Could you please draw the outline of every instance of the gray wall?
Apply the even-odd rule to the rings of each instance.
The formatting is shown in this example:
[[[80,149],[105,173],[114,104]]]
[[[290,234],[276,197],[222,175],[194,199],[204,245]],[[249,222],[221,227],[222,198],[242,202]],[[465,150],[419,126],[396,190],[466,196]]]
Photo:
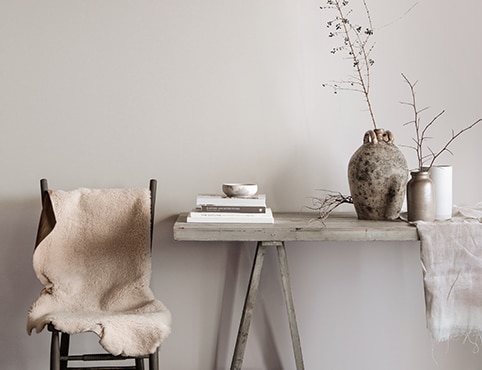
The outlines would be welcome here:
[[[320,86],[323,82],[347,77],[351,63],[329,53],[333,46],[324,23],[329,17],[318,9],[325,2],[288,0],[247,1],[125,1],[1,0],[0,5],[0,284],[2,333],[0,337],[1,368],[8,370],[35,370],[48,368],[48,334],[27,336],[25,328],[27,310],[41,289],[30,264],[40,208],[38,180],[46,176],[53,188],[144,186],[152,176],[159,180],[152,285],[156,295],[174,312],[173,332],[161,350],[161,363],[166,370],[226,369],[232,352],[254,244],[173,242],[171,229],[176,214],[192,208],[197,192],[217,192],[224,181],[256,181],[274,211],[299,210],[319,188],[348,192],[346,169],[349,158],[362,141],[363,132],[371,127],[361,96],[349,93],[335,95]],[[307,369],[408,370],[480,370],[482,358],[470,343],[433,344],[425,328],[423,288],[417,243],[292,243],[287,246],[294,294]],[[375,24],[383,27],[375,34],[373,97],[379,125],[395,132],[397,144],[411,145],[412,128],[402,125],[411,119],[410,109],[398,102],[409,99],[409,92],[399,73],[404,72],[412,81],[419,80],[417,91],[420,107],[431,106],[422,118],[429,120],[443,108],[447,112],[434,127],[431,145],[436,149],[456,131],[482,116],[480,101],[479,20],[482,4],[476,0],[457,5],[447,1],[425,0],[401,20],[397,19],[414,4],[407,0],[392,2],[369,0]],[[269,252],[245,359],[246,369],[294,369],[275,255]],[[454,165],[454,203],[471,205],[481,200],[480,147],[481,127],[476,128],[452,145],[454,156],[444,155],[439,162]],[[402,148],[411,167],[416,167],[414,151]],[[77,350],[90,346],[85,340],[74,341]]]

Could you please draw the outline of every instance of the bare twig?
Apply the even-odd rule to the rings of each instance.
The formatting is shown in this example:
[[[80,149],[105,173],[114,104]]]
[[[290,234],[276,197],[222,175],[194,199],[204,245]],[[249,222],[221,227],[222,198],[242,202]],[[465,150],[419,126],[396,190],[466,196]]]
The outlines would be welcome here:
[[[432,159],[428,167],[428,168],[432,167],[435,161],[443,152],[448,151],[449,153],[453,153],[447,147],[458,137],[463,133],[468,130],[472,128],[480,122],[482,121],[482,119],[478,119],[470,125],[465,128],[461,130],[456,134],[455,135],[453,129],[452,132],[452,136],[451,138],[440,151],[436,153],[432,152]]]
[[[312,202],[312,206],[305,206],[307,209],[318,212],[318,220],[324,221],[329,215],[332,211],[342,204],[347,203],[352,204],[353,202],[351,196],[346,196],[339,192],[335,192],[333,191],[320,189],[322,195],[318,197],[311,197]]]
[[[380,27],[377,27],[377,30],[385,28],[392,25],[397,22],[404,18],[406,16],[418,5],[418,2],[416,2],[401,16],[394,20]]]
[[[428,131],[445,112],[445,110],[443,110],[431,119],[426,125],[422,127],[421,122],[420,113],[429,108],[425,108],[418,110],[416,101],[415,86],[418,81],[412,84],[402,72],[402,77],[409,86],[411,94],[411,103],[403,102],[401,103],[411,107],[413,111],[414,119],[404,125],[413,124],[415,128],[415,138],[411,139],[415,142],[415,146],[408,146],[417,152],[418,168],[421,172],[422,168],[428,170],[434,165],[435,161],[442,153],[447,152],[452,153],[448,148],[456,138],[458,138],[461,134],[477,125],[482,119],[478,119],[470,125],[461,130],[456,135],[452,129],[452,136],[446,144],[438,152],[434,151],[429,147],[426,149],[431,153],[423,155],[425,141],[430,138],[428,135]],[[428,166],[424,166],[424,164],[430,157],[431,159]]]

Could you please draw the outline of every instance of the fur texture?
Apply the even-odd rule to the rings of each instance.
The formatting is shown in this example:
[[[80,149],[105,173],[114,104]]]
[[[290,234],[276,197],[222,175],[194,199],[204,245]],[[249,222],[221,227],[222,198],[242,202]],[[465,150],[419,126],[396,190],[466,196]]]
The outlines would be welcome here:
[[[151,273],[150,248],[150,192],[146,189],[80,189],[72,191],[50,191],[46,200],[51,207],[44,206],[44,212],[52,212],[47,232],[40,224],[38,242],[33,258],[34,271],[45,288],[29,310],[27,328],[29,335],[34,328],[38,333],[50,322],[59,330],[72,334],[90,331],[100,336],[100,344],[109,352],[115,355],[135,356],[152,353],[170,333],[171,315],[167,308],[155,298],[149,286]]]

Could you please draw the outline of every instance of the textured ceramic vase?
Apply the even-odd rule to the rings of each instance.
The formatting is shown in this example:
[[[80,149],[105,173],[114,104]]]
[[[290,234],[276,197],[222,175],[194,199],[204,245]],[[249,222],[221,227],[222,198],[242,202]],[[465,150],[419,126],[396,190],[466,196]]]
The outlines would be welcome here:
[[[413,171],[411,174],[411,178],[407,185],[407,213],[408,221],[426,221],[430,222],[435,220],[435,194],[433,181],[430,178],[429,172],[425,171]]]
[[[372,220],[393,220],[398,218],[405,198],[405,191],[408,178],[408,167],[404,156],[397,146],[393,144],[394,138],[391,132],[380,129],[365,132],[362,146],[354,153],[349,162],[348,175],[350,190],[356,212],[359,219]]]

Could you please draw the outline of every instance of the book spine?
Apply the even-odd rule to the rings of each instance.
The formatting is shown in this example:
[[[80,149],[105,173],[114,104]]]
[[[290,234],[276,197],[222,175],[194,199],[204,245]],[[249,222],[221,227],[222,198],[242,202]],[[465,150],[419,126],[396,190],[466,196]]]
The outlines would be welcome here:
[[[211,212],[220,213],[218,212],[227,213],[250,213],[261,214],[266,213],[266,207],[262,206],[224,206],[210,205],[202,204],[200,208],[200,212]]]
[[[214,218],[191,218],[187,217],[187,222],[192,223],[231,223],[258,224],[272,224],[274,223],[274,219],[268,219],[270,218],[262,219],[243,218],[227,219],[221,219],[221,220]]]
[[[222,217],[196,216],[191,214],[187,218],[187,222],[208,223],[274,223],[274,219],[271,215],[271,217],[230,217],[226,216]]]
[[[198,195],[196,199],[196,205],[199,206],[205,205],[222,206],[249,206],[266,207],[266,199],[265,195],[260,195],[252,197],[229,197],[210,195]]]
[[[221,212],[206,212],[194,211],[189,214],[190,217],[199,218],[220,218],[218,219],[225,218],[245,218],[260,219],[272,217],[272,214],[268,213],[237,213],[229,212],[225,213]]]

